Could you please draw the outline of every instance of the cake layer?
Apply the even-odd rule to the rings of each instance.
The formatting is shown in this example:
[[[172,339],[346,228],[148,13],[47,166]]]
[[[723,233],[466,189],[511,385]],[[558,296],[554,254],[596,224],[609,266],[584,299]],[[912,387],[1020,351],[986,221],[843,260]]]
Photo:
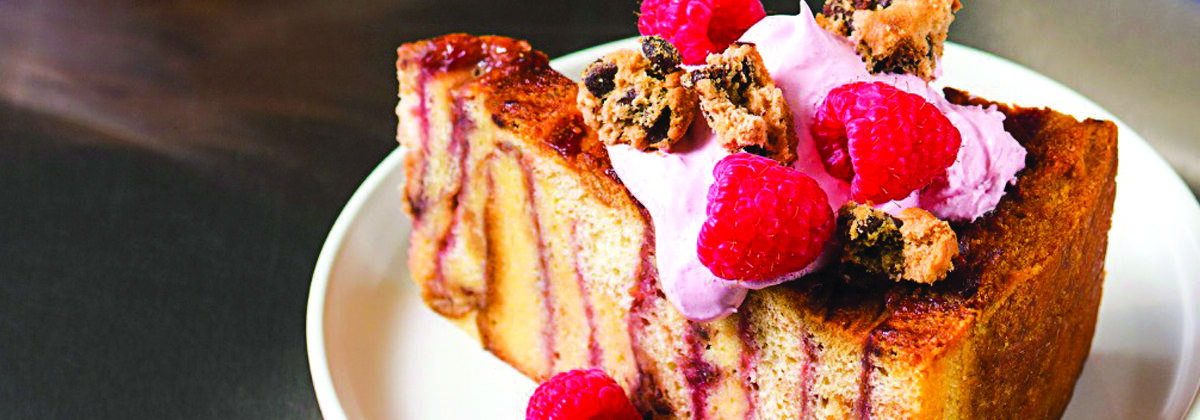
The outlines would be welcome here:
[[[799,281],[751,292],[737,313],[711,323],[688,321],[662,295],[654,268],[653,235],[648,218],[612,174],[604,151],[575,108],[575,85],[549,68],[544,56],[522,43],[504,38],[454,35],[402,46],[398,66],[401,87],[399,140],[407,149],[405,198],[414,222],[410,266],[428,304],[479,338],[484,347],[538,381],[555,372],[589,366],[602,367],[622,384],[645,415],[679,418],[1051,418],[1062,414],[1089,349],[1101,292],[1104,256],[1115,188],[1116,128],[1111,122],[1076,119],[1050,110],[997,105],[1007,116],[1005,127],[1028,151],[1027,164],[996,209],[973,223],[955,226],[961,253],[949,278],[931,286],[905,282],[868,289],[852,288],[836,276],[812,275]],[[990,104],[948,89],[952,103]]]

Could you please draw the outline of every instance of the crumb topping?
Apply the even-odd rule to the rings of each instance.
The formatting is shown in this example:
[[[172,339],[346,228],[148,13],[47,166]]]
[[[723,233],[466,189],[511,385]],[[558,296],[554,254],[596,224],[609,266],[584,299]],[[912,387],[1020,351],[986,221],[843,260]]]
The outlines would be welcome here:
[[[730,152],[747,152],[774,159],[786,165],[794,161],[797,142],[790,109],[782,93],[766,70],[761,57],[754,45],[749,43],[734,43],[721,54],[710,54],[707,59],[707,65],[694,71],[685,82],[696,90],[700,99],[700,107],[707,121],[717,136],[718,141]]]
[[[904,73],[916,75],[926,80],[932,80],[937,62],[941,57],[949,27],[954,18],[953,13],[961,7],[959,0],[831,0],[825,4],[822,15],[817,16],[818,23],[829,32],[847,37],[855,46],[858,53],[871,73]]]
[[[680,66],[679,52],[663,38],[655,36],[641,38],[641,51],[621,50],[608,54],[589,65],[584,71],[577,101],[587,123],[596,130],[601,140],[607,145],[628,144],[640,150],[668,150],[685,135],[698,109],[696,93],[684,87],[683,80],[686,73]]]
[[[837,211],[837,235],[843,247],[841,262],[841,270],[844,278],[848,281],[887,279],[898,280],[904,271],[904,239],[900,229],[901,221],[885,213],[874,209],[870,206],[847,203]]]
[[[958,243],[956,235],[947,222],[939,219],[927,211],[919,208],[910,208],[901,212],[897,218],[904,223],[899,227],[904,240],[903,256],[905,263],[902,277],[907,280],[929,284],[945,278],[946,274],[953,268],[952,260],[958,253]]]
[[[867,205],[850,202],[840,208],[837,217],[838,237],[843,247],[843,253],[841,259],[842,273],[847,280],[882,279],[897,281],[905,280],[928,284],[943,279],[953,267],[952,260],[958,253],[957,237],[947,222],[938,219],[927,211],[917,208],[905,209],[899,216],[895,217]]]

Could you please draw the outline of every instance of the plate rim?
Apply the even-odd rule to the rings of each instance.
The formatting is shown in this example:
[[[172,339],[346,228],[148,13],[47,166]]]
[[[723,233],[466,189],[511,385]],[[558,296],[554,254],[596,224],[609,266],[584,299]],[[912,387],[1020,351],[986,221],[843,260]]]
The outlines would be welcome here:
[[[328,359],[326,344],[325,317],[329,284],[334,265],[344,247],[346,237],[357,220],[369,198],[377,192],[383,182],[393,171],[401,169],[401,161],[407,150],[399,145],[375,167],[355,191],[337,217],[320,251],[314,270],[306,307],[306,342],[310,373],[319,408],[324,418],[338,420],[347,418],[343,405],[338,397]],[[1020,64],[993,54],[954,42],[947,42],[947,52],[972,55],[991,60],[996,60],[1027,71],[1033,77],[1053,85],[1072,96],[1092,117],[1113,121],[1123,135],[1119,147],[1143,148],[1150,153],[1144,153],[1156,166],[1160,165],[1169,169],[1171,185],[1164,185],[1174,194],[1185,194],[1194,214],[1200,215],[1200,205],[1187,187],[1182,178],[1157,151],[1152,148],[1139,134],[1114,115],[1074,89]],[[590,47],[555,58],[549,63],[556,69],[567,67],[581,67],[602,53],[635,44],[637,37],[630,37]],[[1187,404],[1182,418],[1200,420],[1200,384],[1196,384],[1191,401]],[[1193,293],[1200,282],[1193,282]],[[575,75],[568,74],[573,80]]]
[[[388,175],[399,168],[406,150],[403,146],[399,146],[388,154],[370,173],[355,191],[336,219],[326,240],[323,244],[315,266],[306,308],[306,342],[310,373],[319,408],[324,418],[331,420],[341,420],[347,417],[334,385],[333,376],[328,364],[324,325],[328,286],[335,263],[344,245],[346,237],[370,197],[374,195]]]

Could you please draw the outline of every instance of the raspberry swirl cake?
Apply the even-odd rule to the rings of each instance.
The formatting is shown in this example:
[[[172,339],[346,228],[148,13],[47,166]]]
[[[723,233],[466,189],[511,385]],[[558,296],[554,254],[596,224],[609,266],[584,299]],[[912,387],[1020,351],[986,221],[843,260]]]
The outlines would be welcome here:
[[[399,50],[399,140],[405,148],[405,207],[414,220],[409,265],[428,305],[478,339],[483,347],[535,380],[547,381],[530,402],[530,418],[630,417],[612,390],[623,390],[640,416],[658,418],[1052,418],[1062,415],[1089,350],[1104,277],[1103,265],[1115,189],[1117,128],[1109,121],[1081,120],[1047,109],[998,104],[955,90],[930,88],[956,2],[935,0],[831,1],[820,15],[766,16],[757,0],[645,0],[639,23],[642,49],[614,52],[587,66],[578,85],[550,68],[547,58],[524,42],[502,37],[451,35],[404,45]]]

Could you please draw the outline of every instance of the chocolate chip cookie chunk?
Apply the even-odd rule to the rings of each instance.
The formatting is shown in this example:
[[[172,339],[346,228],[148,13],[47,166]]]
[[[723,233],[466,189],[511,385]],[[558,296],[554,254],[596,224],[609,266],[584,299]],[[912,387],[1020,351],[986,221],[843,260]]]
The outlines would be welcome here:
[[[827,0],[822,15],[817,16],[818,23],[829,32],[845,36],[854,44],[859,55],[872,73],[904,73],[916,75],[927,80],[933,79],[937,60],[941,57],[949,26],[954,19],[953,13],[961,7],[959,0]]]
[[[953,267],[952,259],[958,254],[957,236],[946,222],[938,219],[927,211],[917,208],[906,209],[895,217],[866,205],[851,202],[842,206],[837,212],[837,237],[843,248],[841,263],[842,272],[847,280],[863,281],[882,280],[886,279],[896,281],[905,280],[929,284],[944,278]]]
[[[721,54],[710,54],[707,59],[707,65],[691,73],[687,83],[699,93],[700,106],[707,121],[724,147],[732,152],[749,152],[777,160],[786,165],[794,162],[797,141],[790,109],[781,91],[776,85],[764,67],[761,57],[752,43],[734,43]]]
[[[698,109],[698,101],[695,92],[683,86],[683,77],[687,74],[680,66],[680,54],[670,43],[661,37],[654,36],[641,38],[641,51],[622,50],[611,53],[592,63],[584,70],[577,100],[587,123],[597,131],[604,144],[628,144],[640,150],[668,150],[685,135]]]

